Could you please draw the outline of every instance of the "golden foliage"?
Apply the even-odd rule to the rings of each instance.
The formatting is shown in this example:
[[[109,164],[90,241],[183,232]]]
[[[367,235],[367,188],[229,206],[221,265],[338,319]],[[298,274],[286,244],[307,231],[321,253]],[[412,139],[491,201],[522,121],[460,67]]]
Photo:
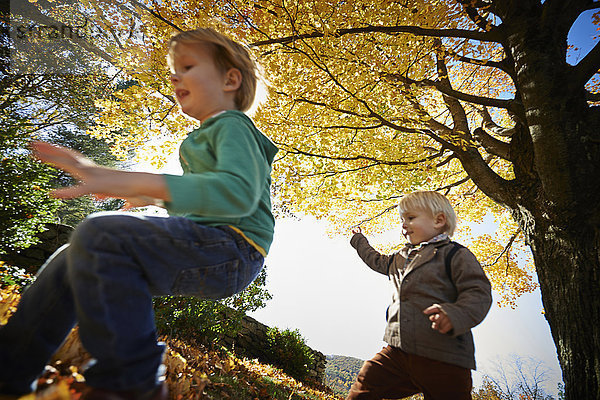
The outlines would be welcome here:
[[[99,110],[91,134],[111,141],[117,154],[123,155],[135,149],[140,161],[148,161],[160,167],[195,123],[181,113],[170,93],[166,55],[168,38],[178,29],[210,26],[248,45],[261,66],[269,94],[268,99],[258,107],[254,118],[258,126],[282,149],[274,165],[273,180],[275,207],[299,215],[310,214],[329,221],[332,234],[347,234],[352,226],[360,225],[366,233],[379,233],[399,224],[395,207],[398,197],[415,190],[438,190],[448,195],[464,223],[461,227],[468,235],[467,222],[476,223],[488,215],[502,216],[503,209],[483,194],[468,176],[456,155],[461,152],[477,153],[491,170],[506,180],[514,177],[510,162],[487,151],[471,134],[483,124],[482,107],[450,98],[439,91],[442,86],[468,95],[501,98],[515,91],[507,74],[492,65],[504,58],[503,49],[493,42],[447,37],[442,39],[424,35],[419,29],[473,29],[461,6],[453,2],[421,0],[399,2],[354,0],[350,1],[264,0],[253,1],[231,0],[216,2],[203,0],[145,1],[145,8],[124,0],[84,0],[80,9],[107,33],[94,43],[110,56],[116,80],[123,82],[109,97],[97,100]],[[475,241],[476,254],[494,267],[488,267],[494,287],[508,303],[535,287],[529,269],[501,252],[511,235],[499,235]],[[500,108],[488,109],[497,126],[512,127],[511,117]],[[496,140],[506,143],[507,139],[489,132]],[[523,244],[522,234],[512,241]]]
[[[0,291],[0,325],[5,325],[8,319],[16,310],[17,305],[20,298],[19,286],[9,286],[5,288]]]

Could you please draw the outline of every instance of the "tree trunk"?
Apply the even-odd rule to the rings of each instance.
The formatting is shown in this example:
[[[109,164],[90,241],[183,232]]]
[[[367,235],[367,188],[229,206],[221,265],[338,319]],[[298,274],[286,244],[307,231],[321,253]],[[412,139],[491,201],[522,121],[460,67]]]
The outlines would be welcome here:
[[[529,146],[513,146],[513,159],[520,186],[510,208],[524,233],[532,251],[538,276],[546,318],[549,324],[562,370],[567,400],[600,400],[600,276],[599,179],[600,153],[598,144],[586,138],[597,138],[599,128],[595,123],[583,89],[569,87],[573,79],[573,69],[566,64],[566,33],[552,25],[562,16],[541,14],[542,7],[536,4],[526,13],[518,13],[511,8],[507,9],[511,21],[505,24],[507,44],[515,64],[516,82],[525,117],[525,123],[531,141]]]
[[[566,400],[589,400],[600,399],[600,231],[593,229],[585,230],[585,224],[583,220],[578,231],[568,231],[563,227],[558,227],[548,221],[538,217],[534,224],[529,224],[529,241],[533,254],[538,276],[546,318],[549,324],[556,347],[565,385]],[[525,218],[521,215],[520,222],[534,222],[532,218]]]

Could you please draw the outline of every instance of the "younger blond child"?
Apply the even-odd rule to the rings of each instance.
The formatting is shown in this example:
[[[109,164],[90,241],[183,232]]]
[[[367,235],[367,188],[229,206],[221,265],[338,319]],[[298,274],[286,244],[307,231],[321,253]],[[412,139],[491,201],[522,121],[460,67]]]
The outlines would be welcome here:
[[[274,219],[271,212],[270,183],[271,164],[277,149],[254,125],[244,113],[253,102],[257,82],[255,65],[243,46],[210,29],[199,29],[180,33],[171,39],[169,57],[175,94],[183,112],[199,121],[201,125],[181,143],[179,154],[184,174],[180,176],[120,171],[98,166],[75,151],[39,142],[33,145],[36,157],[77,177],[80,184],[54,191],[55,197],[70,198],[91,194],[127,199],[130,206],[162,204],[170,214],[168,218],[144,216],[134,213],[104,213],[90,216],[76,228],[69,243],[52,255],[40,271],[35,282],[24,292],[17,311],[0,331],[0,397],[25,395],[73,326],[78,323],[82,343],[96,360],[83,374],[90,389],[84,395],[83,400],[166,400],[168,396],[161,367],[164,344],[157,343],[151,297],[161,295],[192,295],[208,299],[224,298],[242,290],[259,274],[273,237]]]
[[[371,247],[359,228],[354,229],[351,244],[365,263],[375,271],[388,276],[392,286],[392,301],[387,311],[387,324],[383,340],[389,344],[363,365],[348,395],[346,400],[379,399],[399,399],[423,392],[425,400],[462,400],[471,399],[472,380],[470,370],[475,368],[474,347],[471,329],[482,321],[490,308],[492,299],[490,283],[476,258],[467,248],[450,241],[456,225],[456,215],[447,198],[439,193],[431,191],[418,191],[404,196],[399,203],[403,233],[408,242],[403,249],[391,255],[382,255]]]

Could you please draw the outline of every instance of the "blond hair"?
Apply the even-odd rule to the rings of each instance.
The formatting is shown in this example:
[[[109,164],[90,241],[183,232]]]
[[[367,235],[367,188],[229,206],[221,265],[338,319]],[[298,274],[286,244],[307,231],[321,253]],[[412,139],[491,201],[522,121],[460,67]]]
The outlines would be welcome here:
[[[241,86],[236,93],[234,99],[237,109],[241,111],[247,111],[252,105],[255,99],[257,84],[257,67],[246,48],[242,45],[232,40],[220,33],[210,28],[201,28],[194,30],[181,32],[171,38],[169,44],[168,62],[171,66],[174,54],[173,48],[175,43],[192,44],[202,44],[207,45],[212,53],[215,64],[223,73],[227,72],[230,68],[236,68],[241,72],[242,78]]]
[[[416,191],[406,195],[399,200],[399,208],[400,214],[413,210],[420,210],[430,212],[433,217],[441,213],[445,215],[446,219],[446,224],[443,230],[450,236],[452,236],[456,227],[457,219],[455,211],[447,198],[443,195],[434,191]]]

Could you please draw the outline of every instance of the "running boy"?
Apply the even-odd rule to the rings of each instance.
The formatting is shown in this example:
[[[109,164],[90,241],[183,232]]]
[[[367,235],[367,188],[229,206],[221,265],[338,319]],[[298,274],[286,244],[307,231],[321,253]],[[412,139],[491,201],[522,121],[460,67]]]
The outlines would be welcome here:
[[[131,206],[163,204],[170,214],[169,218],[144,216],[128,213],[105,213],[90,216],[77,227],[68,244],[57,251],[41,269],[35,282],[24,293],[17,311],[0,332],[0,394],[20,395],[31,391],[32,384],[74,325],[78,323],[82,343],[96,360],[83,374],[91,389],[84,398],[88,400],[102,399],[121,400],[167,399],[166,385],[162,381],[161,360],[165,345],[157,343],[152,307],[152,295],[193,295],[208,299],[224,298],[242,290],[252,282],[260,271],[272,240],[274,225],[270,202],[271,164],[277,149],[254,125],[244,113],[253,103],[257,81],[255,65],[244,47],[209,28],[179,33],[169,42],[169,61],[175,94],[183,112],[201,123],[181,144],[179,155],[184,174],[180,176],[120,171],[98,166],[74,151],[39,142],[33,146],[37,158],[68,172],[79,179],[79,185],[55,190],[55,197],[70,198],[90,193],[126,199]]]
[[[372,269],[388,276],[393,287],[392,302],[387,311],[387,323],[384,340],[389,344],[370,360],[365,362],[349,392],[346,400],[373,399],[398,399],[422,392],[426,400],[456,400],[471,399],[472,382],[470,369],[475,369],[474,346],[470,329],[481,322],[491,306],[491,291],[490,284],[474,255],[466,248],[450,241],[456,225],[456,214],[445,196],[433,191],[419,191],[404,196],[399,203],[403,224],[403,234],[408,241],[403,249],[392,255],[382,255],[372,248],[359,228],[354,229],[351,244],[357,251],[362,260]]]

